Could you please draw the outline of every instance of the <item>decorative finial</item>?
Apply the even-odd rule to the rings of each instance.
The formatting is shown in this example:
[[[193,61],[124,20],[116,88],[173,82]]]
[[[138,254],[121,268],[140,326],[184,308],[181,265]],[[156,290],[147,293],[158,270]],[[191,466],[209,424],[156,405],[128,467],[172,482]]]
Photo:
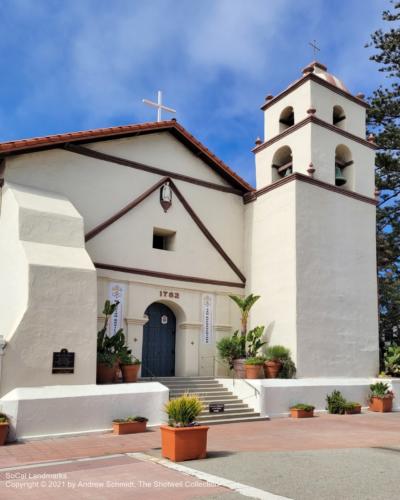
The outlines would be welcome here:
[[[376,186],[374,193],[376,200],[379,200],[380,195],[380,191]]]
[[[375,144],[376,143],[375,138],[375,137],[372,133],[370,134],[369,135],[367,139],[367,141],[373,144]]]
[[[361,93],[357,93],[356,95],[356,99],[357,98],[361,100],[364,100],[365,96],[365,94]]]
[[[265,99],[267,101],[271,100],[272,98],[273,100],[273,95],[270,95],[270,94],[266,96]]]
[[[256,146],[260,146],[258,145],[262,144],[262,141],[260,137],[257,137],[255,141]]]
[[[312,115],[314,115],[316,112],[316,107],[315,109],[312,105],[307,111],[307,114]]]
[[[315,170],[313,163],[311,162],[309,165],[309,169],[308,167],[307,171],[310,177],[313,177]]]

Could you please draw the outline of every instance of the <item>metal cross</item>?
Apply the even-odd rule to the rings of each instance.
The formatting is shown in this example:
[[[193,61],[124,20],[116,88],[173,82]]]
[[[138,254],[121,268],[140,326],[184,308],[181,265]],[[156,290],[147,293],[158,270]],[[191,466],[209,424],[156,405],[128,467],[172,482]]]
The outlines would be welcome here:
[[[316,40],[313,40],[313,42],[309,42],[309,45],[313,48],[314,60],[316,60],[317,52],[318,51],[320,51],[320,49],[316,44]]]
[[[162,92],[163,91],[159,90],[157,96],[157,103],[154,102],[143,98],[142,102],[150,106],[157,108],[157,122],[159,122],[162,120],[161,115],[162,110],[172,113],[177,113],[174,109],[167,107],[162,104]]]

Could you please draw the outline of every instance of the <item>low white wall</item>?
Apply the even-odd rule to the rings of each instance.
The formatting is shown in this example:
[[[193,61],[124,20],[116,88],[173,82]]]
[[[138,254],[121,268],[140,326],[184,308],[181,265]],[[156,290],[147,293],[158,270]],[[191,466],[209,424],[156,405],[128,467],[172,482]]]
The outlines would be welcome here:
[[[112,429],[112,419],[138,415],[143,416],[149,419],[148,425],[158,425],[165,421],[165,416],[163,408],[169,397],[168,388],[157,382],[127,384],[56,386],[51,386],[32,388],[16,388],[0,399],[0,409],[9,416],[11,425],[10,430],[9,440],[45,437],[103,431]]]
[[[275,417],[288,415],[290,407],[298,403],[314,405],[317,412],[326,411],[326,396],[336,389],[340,391],[347,400],[358,402],[364,407],[368,406],[369,385],[381,381],[389,383],[394,393],[393,410],[400,411],[400,379],[354,378],[304,378],[302,379],[265,379],[245,381],[228,379],[219,379],[220,383],[227,387],[237,396],[242,399],[251,394],[251,385],[261,393],[243,401],[248,404],[263,416]]]

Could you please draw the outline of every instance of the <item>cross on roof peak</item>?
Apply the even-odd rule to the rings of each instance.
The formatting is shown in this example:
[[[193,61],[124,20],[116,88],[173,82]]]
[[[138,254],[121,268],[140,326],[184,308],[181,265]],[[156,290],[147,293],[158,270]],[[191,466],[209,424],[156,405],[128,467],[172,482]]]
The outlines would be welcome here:
[[[321,51],[320,50],[320,49],[316,44],[316,40],[311,41],[313,42],[309,42],[309,44],[312,48],[313,51],[314,61],[317,57],[317,52]]]
[[[163,121],[162,120],[162,110],[172,113],[176,113],[176,110],[173,109],[163,105],[162,102],[162,92],[160,89],[157,94],[157,102],[154,102],[147,99],[142,99],[142,102],[157,109],[157,122]]]

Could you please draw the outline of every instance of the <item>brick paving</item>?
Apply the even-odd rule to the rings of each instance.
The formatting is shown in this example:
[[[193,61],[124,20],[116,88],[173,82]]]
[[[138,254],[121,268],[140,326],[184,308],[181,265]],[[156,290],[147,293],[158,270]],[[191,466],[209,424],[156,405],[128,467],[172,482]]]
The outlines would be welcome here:
[[[131,482],[130,486],[119,485],[100,488],[83,484],[79,489],[79,498],[95,499],[132,498],[174,498],[178,500],[197,497],[229,499],[233,494],[224,488],[197,483],[195,479],[176,471],[168,470],[157,464],[140,462],[125,453],[142,452],[159,455],[160,433],[159,428],[152,428],[147,433],[121,436],[115,436],[110,433],[27,441],[23,443],[9,444],[0,448],[0,498],[50,499],[59,497],[60,493],[67,499],[77,494],[76,487],[63,485],[62,492],[54,487],[34,487],[34,479],[23,480],[25,487],[18,489],[12,486],[22,480],[17,478],[8,484],[5,468],[23,467],[10,472],[19,474],[61,472],[67,474],[67,480],[75,486],[81,481],[91,481],[95,484],[100,481]],[[384,414],[366,413],[359,415],[340,416],[336,415],[323,415],[310,419],[300,419],[280,418],[269,421],[236,423],[212,426],[209,432],[208,447],[211,464],[214,460],[233,464],[237,454],[245,456],[247,452],[260,453],[315,450],[369,449],[400,446],[400,412]],[[72,460],[71,464],[46,464],[46,462]],[[153,486],[140,486],[139,481],[152,482]],[[78,460],[89,457],[87,461]],[[31,490],[27,483],[33,484]],[[170,482],[163,486],[163,481]],[[154,481],[161,483],[155,486]]]

